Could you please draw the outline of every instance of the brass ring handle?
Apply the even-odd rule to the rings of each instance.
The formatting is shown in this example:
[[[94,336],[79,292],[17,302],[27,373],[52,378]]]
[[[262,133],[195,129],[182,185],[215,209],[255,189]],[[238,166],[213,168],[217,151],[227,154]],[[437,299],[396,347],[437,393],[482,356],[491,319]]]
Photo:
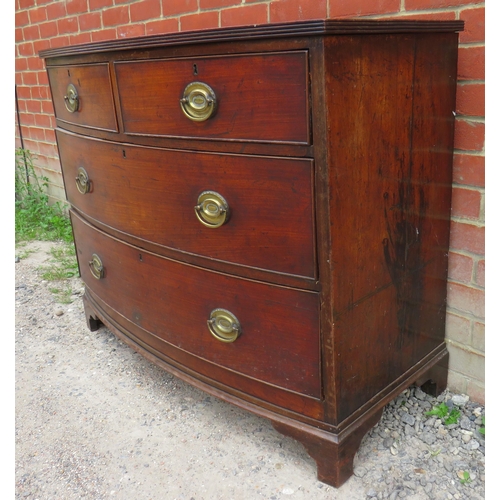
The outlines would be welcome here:
[[[210,318],[207,323],[210,333],[218,340],[225,343],[230,343],[235,341],[241,334],[241,326],[235,315],[224,309],[215,309],[210,313]]]
[[[73,84],[69,84],[66,91],[66,95],[64,96],[64,100],[66,108],[69,112],[73,113],[77,111],[79,107],[79,98],[78,93],[76,88]]]
[[[183,97],[180,100],[181,109],[188,118],[194,121],[204,121],[211,117],[214,113],[216,108],[217,102],[215,93],[210,86],[202,82],[192,82],[186,86],[183,93]]]
[[[196,215],[200,222],[207,227],[212,228],[217,228],[223,225],[229,219],[229,207],[225,199],[218,193],[211,191],[204,191],[199,196],[195,208],[194,206]]]
[[[89,265],[91,273],[96,279],[102,279],[104,276],[104,267],[102,261],[98,255],[93,253],[92,258],[89,262]]]
[[[75,179],[77,188],[80,193],[83,194],[89,193],[91,189],[91,182],[88,175],[86,171],[83,167],[79,167],[77,171],[77,175]]]

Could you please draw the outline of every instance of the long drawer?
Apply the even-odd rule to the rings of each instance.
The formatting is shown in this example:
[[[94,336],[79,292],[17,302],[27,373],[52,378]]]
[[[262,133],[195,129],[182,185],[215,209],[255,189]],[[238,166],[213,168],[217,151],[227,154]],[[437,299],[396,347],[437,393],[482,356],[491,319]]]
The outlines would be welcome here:
[[[90,217],[117,230],[169,248],[231,263],[298,276],[314,278],[316,274],[313,195],[313,161],[308,159],[271,158],[168,150],[127,145],[86,138],[57,130],[57,138],[68,200],[71,204]]]
[[[162,340],[165,351],[175,358],[175,349],[192,354],[191,365],[199,358],[254,379],[319,399],[321,391],[320,372],[319,298],[317,293],[298,290],[250,281],[176,262],[123,243],[94,228],[72,212],[72,220],[81,275],[91,292],[105,301],[108,306],[139,327],[142,331]]]
[[[308,51],[293,51],[288,52],[220,56],[214,57],[207,56],[176,59],[115,62],[115,69],[125,133],[130,134],[202,138],[209,139],[297,143],[310,144],[308,78]],[[180,99],[184,99],[184,105],[180,105]]]
[[[48,68],[48,75],[50,83],[56,117],[63,121],[80,126],[117,132],[118,129],[110,76],[109,63],[97,63],[80,65],[57,66]]]

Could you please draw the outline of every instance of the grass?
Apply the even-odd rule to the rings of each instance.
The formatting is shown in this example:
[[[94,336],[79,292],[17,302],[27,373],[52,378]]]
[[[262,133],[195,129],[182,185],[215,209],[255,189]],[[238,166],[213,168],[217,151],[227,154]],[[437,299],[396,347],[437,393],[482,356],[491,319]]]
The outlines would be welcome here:
[[[441,419],[444,423],[446,425],[456,424],[458,421],[461,415],[460,411],[456,408],[450,409],[444,402],[439,405],[434,407],[432,410],[425,413],[428,416],[436,416]]]
[[[60,203],[49,204],[49,198],[47,194],[48,178],[37,175],[35,169],[33,156],[28,150],[18,149],[16,153],[15,192],[15,233],[16,247],[21,249],[27,241],[37,240],[59,242],[51,250],[51,259],[48,265],[41,267],[42,278],[48,281],[54,282],[55,286],[49,288],[59,302],[64,303],[71,303],[72,290],[68,279],[79,275],[70,220]],[[23,259],[28,256],[29,252],[20,250],[18,256]]]

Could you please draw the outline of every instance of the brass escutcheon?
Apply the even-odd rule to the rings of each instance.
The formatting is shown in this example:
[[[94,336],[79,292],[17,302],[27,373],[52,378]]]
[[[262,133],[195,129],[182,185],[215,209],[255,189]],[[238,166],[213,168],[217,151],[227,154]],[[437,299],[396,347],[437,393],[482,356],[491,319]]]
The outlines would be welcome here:
[[[233,342],[241,335],[241,327],[239,322],[235,315],[224,309],[215,309],[210,313],[210,318],[207,322],[208,327],[212,335],[218,340],[222,342],[229,343]]]
[[[77,171],[76,182],[77,187],[78,191],[82,194],[85,194],[90,192],[91,184],[89,177],[86,171],[83,167],[79,167]]]
[[[180,100],[181,109],[188,118],[194,121],[205,121],[213,115],[215,111],[217,102],[215,93],[210,86],[202,82],[193,82],[188,84],[184,90],[183,96]]]
[[[223,225],[228,220],[229,214],[229,207],[223,196],[216,192],[212,191],[204,191],[199,196],[195,207],[195,212],[197,217],[204,226],[211,228],[217,228]]]
[[[64,100],[66,108],[69,112],[73,113],[77,111],[79,107],[79,98],[78,93],[76,88],[73,84],[69,84],[66,91],[66,95],[64,96]]]
[[[104,276],[104,269],[101,258],[96,254],[92,254],[92,258],[89,262],[89,264],[90,270],[93,276],[97,279],[102,279]]]

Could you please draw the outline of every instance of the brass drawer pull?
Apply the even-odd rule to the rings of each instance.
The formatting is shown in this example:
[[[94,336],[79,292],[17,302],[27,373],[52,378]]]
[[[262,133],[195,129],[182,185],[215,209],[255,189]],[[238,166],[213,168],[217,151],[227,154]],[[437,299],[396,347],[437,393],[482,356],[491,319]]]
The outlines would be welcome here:
[[[222,309],[215,309],[210,313],[210,318],[207,322],[208,327],[212,335],[218,340],[222,342],[229,343],[233,342],[241,335],[241,327],[237,318],[229,311]]]
[[[104,276],[104,269],[101,258],[96,254],[92,254],[92,260],[89,261],[89,264],[90,270],[93,276],[97,279],[102,279]]]
[[[69,112],[73,113],[78,111],[79,105],[79,98],[78,93],[76,88],[73,84],[69,84],[66,91],[66,95],[64,96],[64,100],[66,108]]]
[[[199,196],[195,207],[195,212],[197,217],[204,226],[211,228],[217,228],[223,225],[228,220],[229,214],[229,207],[225,199],[218,193],[211,191],[204,191]]]
[[[91,182],[88,175],[86,171],[83,167],[79,167],[77,171],[76,182],[77,187],[78,191],[82,194],[85,194],[90,192],[91,184]]]
[[[207,84],[200,82],[191,82],[184,90],[183,96],[180,100],[181,109],[188,118],[194,121],[205,121],[213,115],[215,111],[217,102],[215,93]]]

